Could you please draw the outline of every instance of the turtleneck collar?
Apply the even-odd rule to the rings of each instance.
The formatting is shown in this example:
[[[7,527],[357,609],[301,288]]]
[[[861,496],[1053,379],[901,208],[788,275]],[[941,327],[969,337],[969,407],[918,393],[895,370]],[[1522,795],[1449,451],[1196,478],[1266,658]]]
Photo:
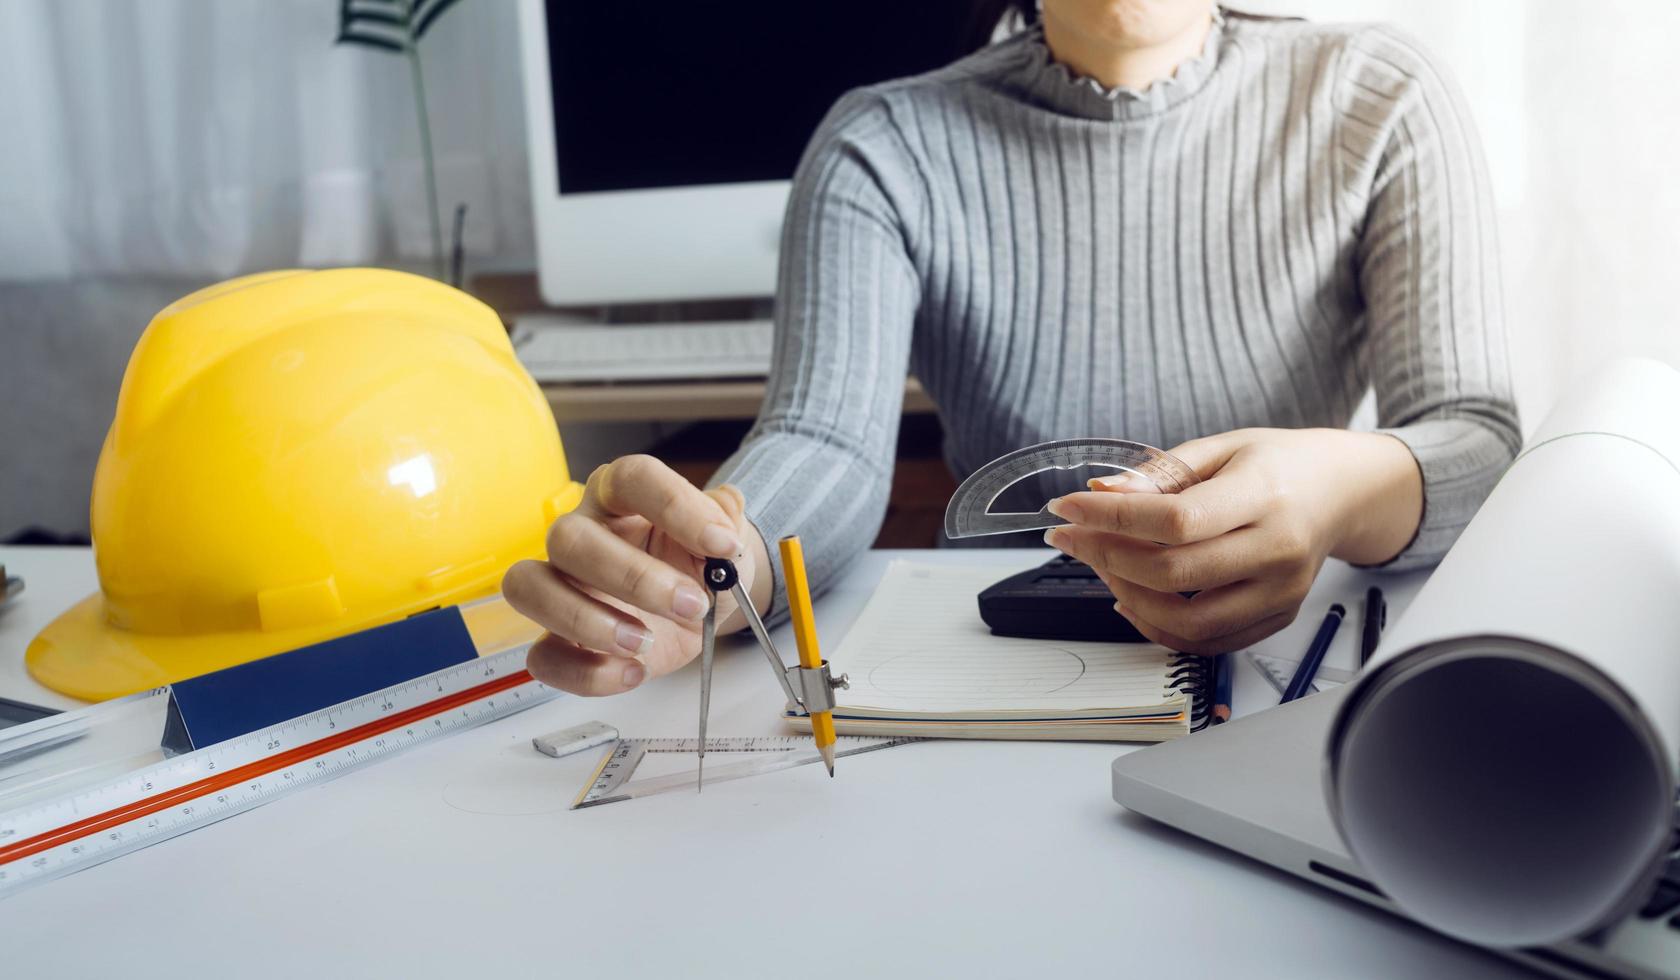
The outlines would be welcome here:
[[[1179,64],[1171,76],[1152,83],[1142,89],[1126,87],[1107,88],[1095,79],[1078,74],[1054,58],[1039,26],[1033,26],[1016,39],[1023,62],[1023,80],[1027,89],[1035,98],[1056,111],[1088,119],[1119,121],[1146,117],[1163,112],[1191,98],[1204,87],[1215,71],[1225,28],[1223,15],[1217,7],[1200,53]]]

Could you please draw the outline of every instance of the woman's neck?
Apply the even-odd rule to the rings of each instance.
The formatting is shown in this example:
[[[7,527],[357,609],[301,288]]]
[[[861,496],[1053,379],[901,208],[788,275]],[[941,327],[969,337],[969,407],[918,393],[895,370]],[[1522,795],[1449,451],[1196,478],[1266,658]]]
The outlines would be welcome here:
[[[1141,90],[1153,83],[1170,77],[1181,63],[1199,54],[1212,24],[1211,12],[1195,18],[1182,30],[1168,37],[1147,44],[1131,45],[1108,38],[1080,32],[1055,17],[1047,8],[1042,17],[1044,37],[1053,57],[1078,74],[1094,79],[1105,87]]]

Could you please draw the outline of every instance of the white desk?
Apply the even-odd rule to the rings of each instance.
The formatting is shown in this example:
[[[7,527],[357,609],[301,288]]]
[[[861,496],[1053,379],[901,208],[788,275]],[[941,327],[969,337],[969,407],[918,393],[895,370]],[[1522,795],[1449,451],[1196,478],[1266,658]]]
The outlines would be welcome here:
[[[692,735],[697,700],[694,667],[615,700],[564,699],[306,790],[222,823],[0,901],[0,971],[9,976],[650,976],[1113,976],[1519,976],[1512,966],[1125,812],[1110,800],[1109,761],[1130,748],[1109,744],[928,742],[841,761],[835,780],[810,767],[578,812],[565,810],[596,754],[554,761],[530,750],[531,736],[598,717],[633,735]],[[0,696],[47,701],[18,666],[27,639],[54,611],[95,586],[87,552],[0,549],[0,560],[29,581],[20,603],[0,615]],[[741,647],[719,658],[712,709],[713,734],[769,734],[779,699],[757,652]],[[1299,622],[1263,646],[1297,658],[1333,598],[1356,610],[1368,577],[1333,563],[1322,577]],[[869,554],[818,607],[818,621],[831,648],[856,616],[891,552]],[[823,957],[794,923],[817,926],[795,856],[830,856],[826,926],[835,946]],[[1244,663],[1235,675],[1239,714],[1276,702],[1267,684]],[[1037,562],[1045,552],[900,552],[929,560]],[[1350,616],[1327,662],[1351,667],[1359,630]],[[1422,579],[1383,579],[1396,614]],[[469,814],[450,801],[491,809],[547,809],[522,816]]]

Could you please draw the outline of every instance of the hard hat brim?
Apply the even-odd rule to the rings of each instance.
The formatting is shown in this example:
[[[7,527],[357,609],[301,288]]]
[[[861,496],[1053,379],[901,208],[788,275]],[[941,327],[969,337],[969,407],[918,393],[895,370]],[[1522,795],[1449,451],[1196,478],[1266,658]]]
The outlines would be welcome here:
[[[30,643],[24,656],[27,669],[36,680],[55,691],[88,701],[100,701],[158,687],[317,642],[376,624],[359,624],[348,630],[343,622],[272,632],[233,632],[185,635],[140,634],[113,627],[107,619],[102,594],[95,593],[75,604],[47,626]]]
[[[342,622],[282,631],[173,635],[139,634],[112,627],[106,618],[102,594],[91,594],[64,612],[33,639],[25,652],[26,668],[37,681],[58,692],[87,701],[102,701],[158,687],[391,622],[420,610],[410,610],[351,625]],[[487,601],[473,602],[470,595],[455,601],[472,603],[461,608],[469,631],[482,654],[537,640],[542,630],[518,614],[492,591]]]

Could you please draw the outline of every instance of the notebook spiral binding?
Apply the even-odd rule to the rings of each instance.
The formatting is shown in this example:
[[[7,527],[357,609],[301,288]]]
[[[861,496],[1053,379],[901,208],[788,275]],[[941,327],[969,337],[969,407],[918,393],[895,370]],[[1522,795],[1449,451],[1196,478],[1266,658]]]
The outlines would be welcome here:
[[[1172,669],[1168,676],[1167,689],[1186,695],[1190,698],[1190,731],[1195,732],[1207,727],[1211,718],[1213,691],[1213,657],[1186,654],[1178,656],[1172,663]]]

